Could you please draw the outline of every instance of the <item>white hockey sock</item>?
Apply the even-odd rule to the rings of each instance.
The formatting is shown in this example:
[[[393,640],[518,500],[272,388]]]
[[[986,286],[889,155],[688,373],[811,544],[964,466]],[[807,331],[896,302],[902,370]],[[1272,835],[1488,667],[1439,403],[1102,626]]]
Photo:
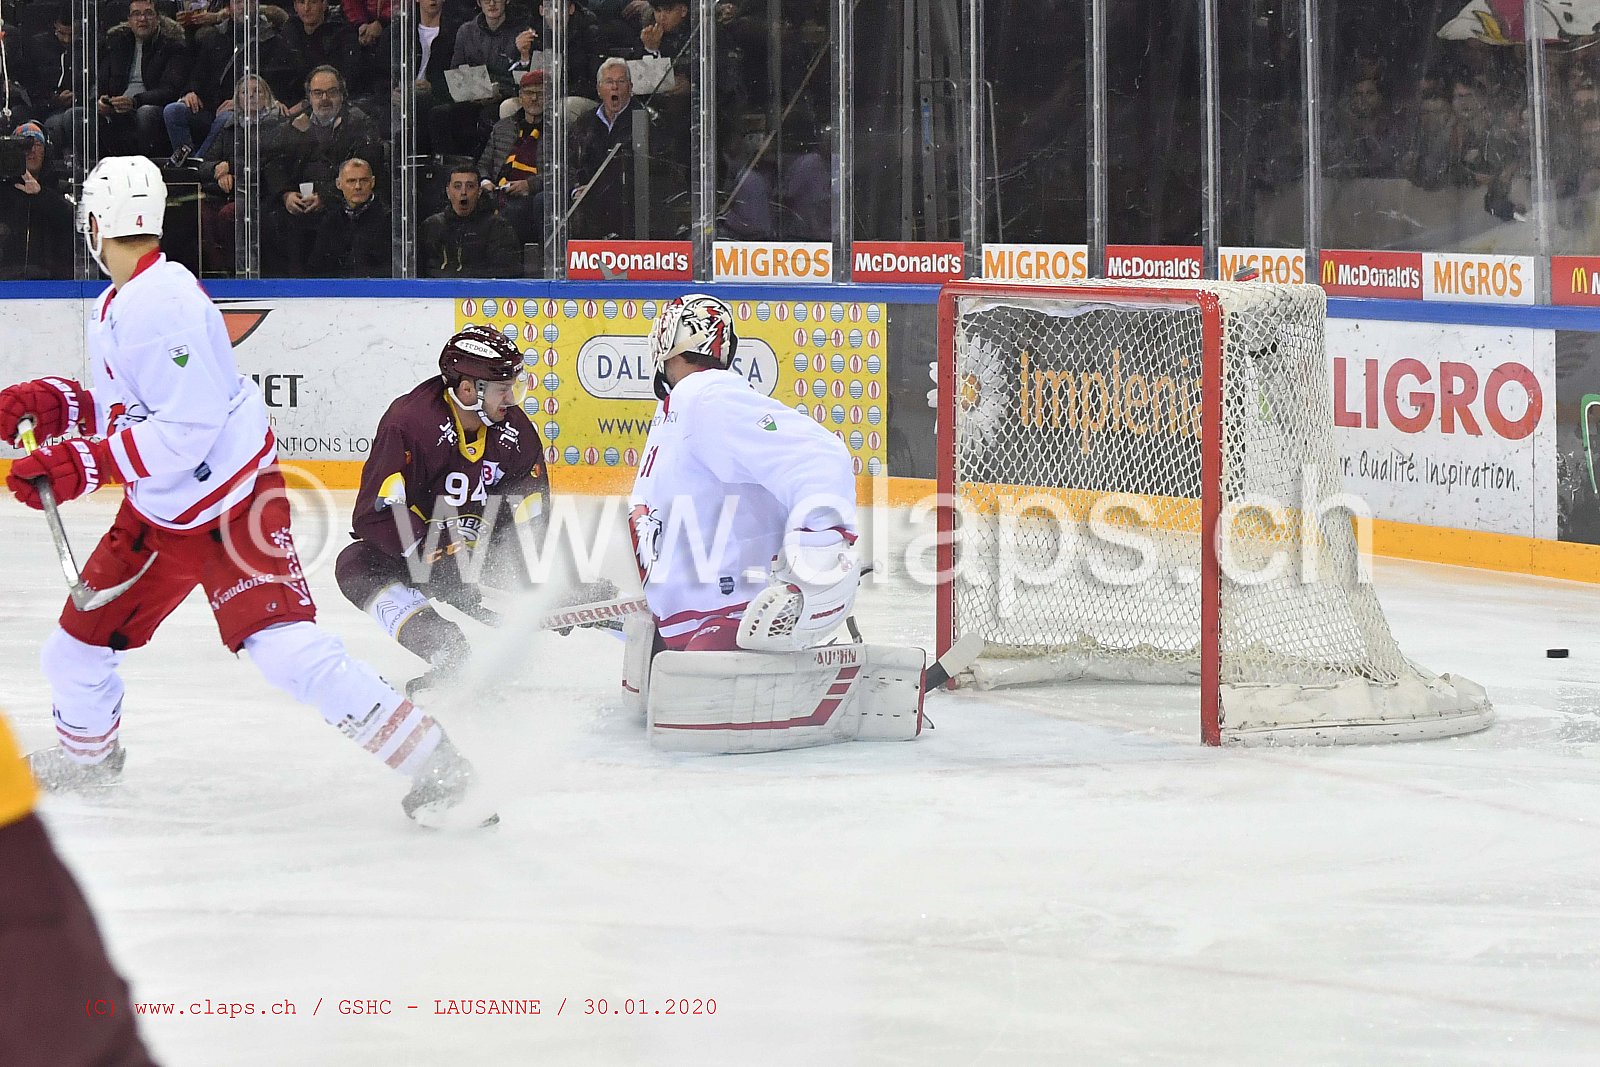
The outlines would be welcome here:
[[[57,626],[46,640],[41,651],[41,666],[52,689],[53,715],[59,741],[68,758],[78,763],[95,764],[105,759],[116,745],[120,726],[120,709],[125,686],[116,671],[125,653],[90,645],[76,639]]]
[[[358,720],[353,718],[340,724],[341,732],[384,761],[388,766],[413,778],[444,738],[442,728],[424,712],[407,700],[401,699],[398,706],[386,710],[375,705],[366,716]]]
[[[380,591],[369,604],[366,611],[374,618],[390,637],[398,639],[398,635],[402,627],[421,610],[429,605],[429,599],[417,589],[396,583]]]
[[[370,667],[347,654],[341,641],[309,621],[272,626],[249,637],[243,646],[267,680],[300,701],[317,707],[326,721],[403,774],[413,776],[444,737],[437,723],[386,684]]]

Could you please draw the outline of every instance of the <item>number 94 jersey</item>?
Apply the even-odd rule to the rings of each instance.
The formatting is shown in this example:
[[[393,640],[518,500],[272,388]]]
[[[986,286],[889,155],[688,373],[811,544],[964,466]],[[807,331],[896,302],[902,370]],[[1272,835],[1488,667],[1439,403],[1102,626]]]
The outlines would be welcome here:
[[[382,417],[363,471],[353,516],[353,534],[392,556],[403,556],[427,535],[430,523],[444,525],[442,541],[475,541],[491,503],[513,509],[494,517],[495,523],[544,515],[548,509],[549,489],[542,439],[524,412],[512,406],[501,423],[485,429],[475,415],[463,416],[447,397],[442,379],[435,375],[394,401]]]

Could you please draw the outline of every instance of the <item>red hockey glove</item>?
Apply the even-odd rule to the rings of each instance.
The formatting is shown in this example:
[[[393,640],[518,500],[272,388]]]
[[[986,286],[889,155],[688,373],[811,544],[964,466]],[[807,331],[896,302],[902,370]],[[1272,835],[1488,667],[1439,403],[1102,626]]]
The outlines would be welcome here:
[[[108,443],[103,441],[91,441],[80,438],[41,448],[15,461],[7,478],[7,486],[22,503],[31,508],[42,510],[39,491],[32,483],[35,478],[47,478],[58,502],[70,500],[94,491],[104,484],[115,484],[118,479]]]
[[[0,440],[16,444],[20,419],[30,416],[36,420],[35,433],[40,440],[59,436],[71,429],[80,429],[92,432],[95,413],[93,401],[87,390],[74,380],[58,377],[48,377],[20,383],[0,390]]]

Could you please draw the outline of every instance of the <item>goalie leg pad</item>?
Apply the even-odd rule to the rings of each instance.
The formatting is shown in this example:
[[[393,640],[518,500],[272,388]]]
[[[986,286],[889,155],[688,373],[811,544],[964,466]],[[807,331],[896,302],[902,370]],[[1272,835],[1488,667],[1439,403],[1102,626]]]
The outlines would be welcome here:
[[[815,746],[853,740],[911,740],[922,728],[922,674],[926,659],[922,649],[858,644],[838,644],[794,653],[710,652],[663,652],[652,660],[648,719],[650,742],[661,749],[709,753],[761,752]]]

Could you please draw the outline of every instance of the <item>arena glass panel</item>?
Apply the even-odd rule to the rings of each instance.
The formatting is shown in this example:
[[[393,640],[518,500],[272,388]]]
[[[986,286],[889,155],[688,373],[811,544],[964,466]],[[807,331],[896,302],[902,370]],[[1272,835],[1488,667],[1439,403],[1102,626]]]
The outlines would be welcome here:
[[[833,4],[825,0],[787,0],[765,4],[729,1],[715,4],[716,32],[712,61],[716,67],[715,116],[716,236],[724,240],[831,241],[834,211],[832,117],[834,113]],[[885,15],[857,8],[857,29]],[[856,66],[879,67],[875,61]]]
[[[988,0],[983,5],[983,82],[977,101],[980,129],[990,133],[978,138],[985,163],[978,177],[988,196],[983,238],[996,243],[1082,244],[1087,241],[1087,176],[1089,103],[1086,78],[1085,19],[1082,0],[1066,0],[1042,15],[1040,5],[1012,0]]]
[[[1107,204],[1105,230],[1109,244],[1189,246],[1200,245],[1204,125],[1204,97],[1201,80],[1201,30],[1199,5],[1179,0],[1155,0],[1145,4],[1106,4],[1107,168]]]
[[[68,197],[81,178],[82,163],[93,156],[91,137],[99,132],[76,102],[93,95],[92,71],[83,41],[95,39],[86,21],[99,15],[92,7],[37,2],[15,11],[8,7],[0,47],[7,76],[0,91],[0,225],[0,280],[62,280],[74,277],[82,247],[73,234],[73,209]],[[87,254],[80,255],[90,270]]]
[[[1600,252],[1600,71],[1592,54],[1593,38],[1565,39],[1545,43],[1542,91],[1545,105],[1545,177],[1553,206],[1545,220],[1550,229],[1550,251],[1555,254],[1592,256]],[[1552,289],[1574,289],[1570,265],[1562,264],[1560,270],[1552,264]]]
[[[1264,0],[1248,5],[1218,4],[1217,47],[1219,105],[1218,134],[1219,245],[1224,249],[1257,249],[1261,254],[1246,256],[1224,252],[1219,260],[1219,277],[1227,281],[1239,259],[1250,259],[1262,272],[1263,280],[1303,282],[1303,256],[1293,257],[1306,247],[1305,210],[1306,115],[1302,52],[1304,7],[1300,0]],[[1267,255],[1266,249],[1281,250],[1284,254]]]
[[[244,153],[255,152],[254,197],[247,193],[236,201],[235,212],[252,211],[253,217],[237,225],[240,270],[251,270],[247,241],[259,252],[255,268],[261,277],[388,277],[393,260],[392,191],[391,7],[376,0],[350,0],[333,7],[324,0],[296,0],[281,20],[270,6],[243,28],[255,38],[246,47],[253,68],[271,88],[277,104],[257,111],[240,132]]]
[[[616,5],[618,12],[594,14],[569,5],[568,38],[569,87],[565,116],[570,120],[568,174],[574,200],[568,207],[568,235],[574,239],[664,240],[686,238],[692,214],[689,192],[690,146],[696,50],[692,4],[688,15],[657,13],[646,7]]]
[[[1530,214],[1532,166],[1526,59],[1519,26],[1514,45],[1491,24],[1454,5],[1414,0],[1383,4],[1362,0],[1323,0],[1320,7],[1321,67],[1321,245],[1328,248],[1528,254],[1538,253],[1538,233]]]
[[[848,94],[851,113],[853,235],[854,239],[902,241],[961,240],[966,156],[962,133],[972,98],[961,41],[967,5],[953,0],[887,0],[883,3],[855,6],[853,33],[857,51]],[[992,19],[1015,4],[985,3],[983,16]],[[986,92],[979,95],[978,108],[986,113],[991,103]]]

